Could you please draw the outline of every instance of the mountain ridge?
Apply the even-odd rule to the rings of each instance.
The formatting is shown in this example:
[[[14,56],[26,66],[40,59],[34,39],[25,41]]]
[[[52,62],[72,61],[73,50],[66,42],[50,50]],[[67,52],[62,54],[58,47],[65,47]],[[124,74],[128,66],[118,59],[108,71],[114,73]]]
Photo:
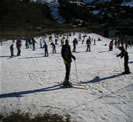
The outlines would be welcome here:
[[[77,31],[84,31],[100,33],[100,34],[105,32],[104,31],[111,27],[112,28],[118,29],[121,33],[130,34],[131,36],[133,29],[133,7],[125,6],[121,6],[121,4],[116,4],[108,2],[103,4],[97,4],[93,3],[87,4],[84,3],[80,0],[76,0],[79,2],[75,2],[68,0],[52,0],[34,1],[28,2],[25,0],[13,0],[15,1],[7,0],[1,0],[0,3],[0,13],[1,17],[0,22],[0,36],[5,38],[5,37],[10,35],[12,38],[15,34],[17,37],[21,35],[26,37],[40,35],[46,33],[56,32]],[[56,10],[56,14],[54,12],[53,15],[55,15],[55,19],[52,18],[50,14],[52,12],[50,9],[51,5],[53,7],[52,10]],[[59,2],[58,4],[59,5],[54,8],[53,4]],[[57,23],[58,20],[62,20],[58,22]],[[58,13],[58,16],[56,16],[57,13]],[[130,2],[132,1],[127,1]],[[79,29],[82,28],[84,29]]]

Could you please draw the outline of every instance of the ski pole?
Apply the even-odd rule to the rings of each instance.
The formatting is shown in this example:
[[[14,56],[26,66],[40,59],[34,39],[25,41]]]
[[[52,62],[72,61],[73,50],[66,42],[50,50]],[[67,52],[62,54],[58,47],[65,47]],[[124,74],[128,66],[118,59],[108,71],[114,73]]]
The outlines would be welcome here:
[[[120,62],[121,60],[121,64],[124,64],[124,62],[121,58]],[[124,69],[124,65],[122,65],[123,70]]]
[[[77,69],[76,61],[75,60],[75,64],[76,76],[76,80],[78,81]]]
[[[118,59],[119,66],[120,68],[121,73],[122,71],[120,59]]]
[[[117,58],[119,66],[120,72],[122,72],[121,64],[120,59]]]

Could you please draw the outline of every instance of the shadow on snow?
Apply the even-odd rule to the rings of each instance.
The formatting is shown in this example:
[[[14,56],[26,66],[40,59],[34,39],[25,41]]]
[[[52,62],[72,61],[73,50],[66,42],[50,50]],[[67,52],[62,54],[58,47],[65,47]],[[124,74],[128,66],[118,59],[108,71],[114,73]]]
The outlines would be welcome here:
[[[44,58],[46,56],[40,56],[36,57],[23,57],[19,59],[27,59],[40,58]]]
[[[51,86],[46,88],[37,89],[33,90],[22,91],[18,92],[7,93],[5,94],[0,94],[0,98],[4,98],[17,97],[23,97],[23,95],[32,94],[34,93],[45,92],[57,90],[64,89],[64,88],[59,85],[53,85],[55,86]],[[89,81],[83,82],[80,83],[84,84],[91,83],[95,83],[105,80],[109,79],[113,79],[113,78],[121,76],[123,74],[116,74],[118,75],[108,76],[110,77],[101,78],[98,76],[97,76],[93,79]]]
[[[6,58],[11,56],[0,56],[0,58]]]
[[[8,93],[4,94],[0,94],[0,98],[4,98],[15,97],[23,97],[23,95],[32,94],[34,93],[45,92],[57,90],[59,90],[63,88],[59,85],[55,85],[53,86],[52,86],[45,88],[38,89],[32,90],[23,91],[17,92]]]
[[[133,61],[129,61],[131,62],[127,62],[129,63],[133,63]]]
[[[85,81],[81,82],[82,84],[93,83],[101,82],[101,81],[109,79],[113,79],[113,78],[121,76],[123,74],[119,74],[110,76],[102,78],[101,78],[98,76],[97,76],[93,79],[89,81],[86,81],[84,82]]]

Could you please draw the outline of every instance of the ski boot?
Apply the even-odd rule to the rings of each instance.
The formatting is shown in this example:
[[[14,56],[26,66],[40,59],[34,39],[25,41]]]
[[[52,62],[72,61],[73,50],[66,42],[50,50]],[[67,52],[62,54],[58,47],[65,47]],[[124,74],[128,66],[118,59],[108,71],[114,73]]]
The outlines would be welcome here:
[[[128,72],[124,71],[126,72],[122,72],[122,74],[130,74],[132,72]]]
[[[72,87],[72,83],[71,83],[68,81],[64,81],[63,84],[64,87]]]

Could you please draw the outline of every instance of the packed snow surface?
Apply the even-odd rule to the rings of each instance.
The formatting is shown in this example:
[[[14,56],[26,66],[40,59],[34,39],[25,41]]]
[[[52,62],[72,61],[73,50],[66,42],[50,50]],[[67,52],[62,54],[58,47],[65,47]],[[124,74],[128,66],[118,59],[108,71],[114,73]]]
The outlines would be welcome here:
[[[94,45],[92,40],[91,47],[91,52],[86,52],[86,41],[83,45],[79,40],[76,51],[78,51],[72,54],[76,57],[76,61],[73,61],[71,67],[71,72],[70,81],[73,83],[77,83],[81,82],[82,86],[78,86],[85,89],[71,88],[63,88],[56,82],[63,82],[65,75],[65,67],[61,55],[61,46],[59,41],[56,47],[57,51],[56,55],[52,53],[52,49],[49,41],[48,36],[44,39],[48,43],[49,49],[49,57],[44,57],[44,50],[39,47],[40,38],[42,37],[35,38],[38,43],[36,43],[36,50],[32,52],[32,48],[26,49],[25,46],[25,41],[23,41],[21,56],[16,56],[10,59],[10,52],[9,47],[12,43],[11,39],[5,42],[4,41],[2,46],[0,46],[0,87],[0,103],[1,113],[4,115],[9,114],[18,110],[25,113],[27,112],[32,114],[33,116],[37,114],[44,114],[45,112],[56,113],[61,115],[65,115],[67,114],[71,115],[71,121],[74,122],[133,122],[133,74],[125,75],[120,75],[123,70],[123,59],[118,58],[115,56],[121,52],[116,48],[113,49],[113,51],[109,51],[108,46],[110,39],[105,38],[99,35],[91,33],[92,34],[87,34],[86,40],[90,36],[94,40],[99,38],[103,41],[96,41],[96,45]],[[132,73],[133,71],[133,48],[129,47],[127,50],[129,54],[129,66]],[[72,42],[74,38],[78,38],[78,32],[76,35],[68,36],[72,50],[73,48]],[[17,51],[15,47],[15,56]],[[55,38],[53,34],[53,41]],[[60,40],[63,37],[59,37]]]

